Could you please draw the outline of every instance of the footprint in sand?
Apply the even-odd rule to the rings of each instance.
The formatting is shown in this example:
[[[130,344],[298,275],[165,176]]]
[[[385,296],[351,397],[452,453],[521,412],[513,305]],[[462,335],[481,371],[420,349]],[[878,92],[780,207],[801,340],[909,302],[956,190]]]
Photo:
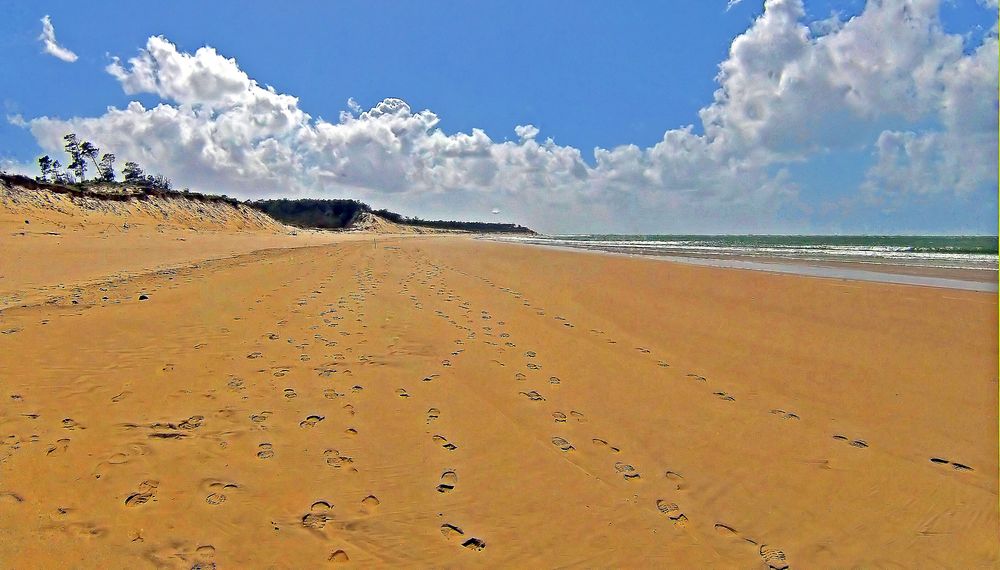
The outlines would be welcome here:
[[[352,457],[341,455],[339,451],[331,449],[328,449],[323,452],[325,462],[330,466],[339,469],[354,462]]]
[[[258,445],[259,450],[257,453],[257,457],[260,459],[269,459],[273,457],[274,453],[272,444],[268,443],[262,443]]]
[[[716,532],[727,539],[743,544],[753,546],[763,562],[769,570],[787,570],[789,567],[785,553],[782,551],[764,544],[759,544],[756,540],[743,536],[734,528],[728,525],[721,523],[716,523],[714,526]]]
[[[331,400],[335,399],[339,397],[343,396],[343,394],[339,393],[334,389],[324,389],[323,394],[324,398]]]
[[[72,431],[77,430],[87,429],[86,428],[71,418],[66,418],[62,420],[62,428]]]
[[[783,419],[801,419],[798,415],[792,412],[786,412],[785,410],[777,409],[770,410],[770,414],[779,415]]]
[[[557,377],[552,375],[549,379],[549,383],[553,385],[557,385],[561,383],[561,380]]]
[[[553,445],[554,445],[564,452],[568,452],[575,449],[567,440],[561,437],[553,437],[551,440]]]
[[[363,512],[370,515],[375,513],[381,503],[377,497],[373,495],[367,495],[361,502],[361,507]]]
[[[720,535],[728,538],[739,539],[740,537],[738,532],[733,528],[725,524],[721,523],[716,523],[714,526],[715,531]]]
[[[264,423],[271,414],[271,411],[261,411],[263,412],[249,415],[250,418],[253,423]]]
[[[680,491],[686,489],[686,485],[683,481],[684,477],[678,473],[669,470],[665,472],[665,478],[672,482],[675,486],[676,490]]]
[[[314,415],[310,415],[300,422],[299,426],[303,428],[312,428],[316,426],[319,422],[325,419],[323,416]]]
[[[192,416],[180,422],[177,426],[180,429],[190,430],[195,429],[202,427],[205,418],[202,416]]]
[[[16,493],[8,491],[0,491],[0,503],[15,503],[15,504],[24,502],[24,498],[20,495]]]
[[[847,437],[841,434],[833,435],[834,440],[849,442],[851,446],[859,448],[865,448],[869,447],[868,443],[864,440],[859,439],[851,440]]]
[[[582,413],[577,411],[571,410],[570,415],[575,420],[580,423],[584,423],[587,421],[585,415]]]
[[[666,516],[678,526],[684,526],[688,519],[681,511],[677,504],[659,498],[656,502],[656,506],[659,511]]]
[[[446,539],[452,540],[464,535],[464,531],[460,528],[454,525],[446,523],[440,526],[440,531]]]
[[[105,462],[111,465],[119,465],[127,463],[128,457],[125,453],[115,453],[108,458]]]
[[[440,493],[446,493],[454,490],[458,480],[457,473],[452,470],[448,470],[441,474],[439,485],[437,487],[437,491]]]
[[[462,545],[465,548],[476,551],[480,551],[486,548],[486,542],[480,539],[475,537],[471,537],[463,542]]]
[[[552,413],[552,415],[556,423],[564,423],[567,421],[567,417],[564,413],[557,411]]]
[[[225,492],[231,492],[239,487],[236,483],[212,480],[205,485],[205,488],[212,492],[207,495],[205,501],[209,504],[215,506],[219,505],[225,502],[227,499]]]
[[[347,553],[343,549],[338,549],[331,553],[327,560],[335,564],[339,564],[348,563],[350,559]]]
[[[403,388],[397,388],[396,393],[399,397],[404,398],[409,398],[410,396],[408,392]]]
[[[686,376],[694,379],[700,381],[704,382],[707,381],[705,377],[697,374],[692,373],[688,373]]]
[[[452,541],[462,540],[465,534],[462,529],[454,525],[445,523],[440,527],[441,533],[447,540]],[[480,538],[471,537],[461,542],[461,546],[476,551],[482,551],[486,546],[486,542]]]
[[[960,471],[973,471],[974,469],[967,465],[960,463],[949,461],[949,460],[937,457],[933,457],[929,459],[933,463],[941,465],[951,465],[955,470]]]
[[[297,394],[295,390],[290,388],[288,388],[283,390],[283,394],[285,398],[290,399],[296,398]]]
[[[427,412],[427,423],[437,420],[440,416],[440,410],[436,408],[430,408]]]
[[[533,390],[528,392],[519,392],[520,395],[524,395],[527,398],[532,401],[543,401],[546,399],[536,391]]]
[[[615,471],[621,474],[625,480],[632,480],[641,478],[640,474],[633,465],[620,462],[615,462],[614,467]]]
[[[667,362],[660,360],[656,362],[659,367],[669,367],[669,365]]]
[[[310,512],[302,516],[301,521],[302,525],[307,528],[317,530],[324,528],[327,523],[332,519],[332,513],[333,505],[325,501],[320,500],[313,503],[310,507]]]
[[[140,483],[137,488],[138,490],[128,495],[124,501],[125,506],[134,507],[142,505],[154,499],[155,497],[155,492],[159,485],[158,481],[152,480],[147,480]]]
[[[621,452],[619,448],[614,446],[610,446],[606,440],[598,438],[593,438],[592,441],[593,444],[599,447],[606,447],[614,453]]]
[[[758,552],[764,563],[768,566],[769,570],[787,570],[789,567],[785,553],[778,549],[772,548],[766,545],[761,545],[758,550]]]
[[[445,449],[451,451],[457,449],[457,445],[450,442],[443,436],[435,434],[432,438],[434,442],[439,444]]]
[[[46,452],[47,456],[63,454],[67,450],[70,439],[66,438],[59,439],[53,444],[49,446]]]
[[[520,372],[516,372],[518,373],[515,373],[515,381],[525,381],[526,379],[526,375]]]
[[[726,401],[735,401],[735,398],[731,395],[721,391],[719,392],[714,392],[714,396],[715,395],[720,399]]]

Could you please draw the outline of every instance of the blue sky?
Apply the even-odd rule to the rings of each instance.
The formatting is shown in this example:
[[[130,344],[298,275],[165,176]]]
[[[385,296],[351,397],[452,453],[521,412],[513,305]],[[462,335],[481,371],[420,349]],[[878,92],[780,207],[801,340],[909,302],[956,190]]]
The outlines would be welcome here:
[[[134,146],[149,168],[168,173],[179,185],[245,197],[283,194],[358,198],[420,216],[490,218],[489,211],[551,231],[996,232],[996,175],[996,10],[986,1],[885,0],[889,8],[904,4],[937,31],[895,37],[899,15],[860,0],[768,3],[745,0],[727,9],[726,0],[692,0],[671,2],[286,2],[278,9],[258,3],[235,2],[147,4],[104,3],[85,7],[69,2],[0,2],[0,95],[7,121],[0,121],[0,158],[13,170],[23,169],[43,152],[54,153],[58,129],[79,131],[124,158]],[[195,89],[138,88],[137,70],[127,60],[141,56],[152,36],[160,36],[175,49],[163,56],[194,66],[198,49],[209,45],[235,64],[217,73],[249,78],[298,99],[294,111],[309,114],[294,130],[219,135],[219,117],[254,121],[245,101],[214,107],[205,125],[192,119],[173,135],[159,120],[154,133],[149,110],[162,103],[183,110],[211,107],[195,96],[215,96]],[[992,46],[992,61],[956,78],[952,72],[905,86],[915,58],[956,69]],[[977,89],[990,82],[991,106],[952,117],[941,110],[956,103],[948,90]],[[58,44],[79,56],[71,63],[44,52],[40,37],[44,15],[50,15]],[[865,57],[895,71],[851,85],[850,62]],[[894,100],[888,92],[838,104],[833,98],[893,82],[914,101]],[[766,47],[770,74],[800,79],[781,87],[763,85],[756,42]],[[976,156],[953,143],[970,120],[980,132]],[[144,112],[116,123],[107,116],[108,106],[124,110],[132,100],[142,103]],[[379,116],[363,115],[389,97],[405,100],[406,109]],[[824,68],[823,36],[839,35],[837,61]],[[793,24],[811,30],[804,47],[783,47]],[[375,134],[391,122],[416,133],[389,142]],[[342,127],[331,141],[314,144],[320,123]],[[712,105],[719,127],[710,134],[700,113]],[[205,163],[206,144],[228,154],[218,163]],[[346,126],[340,116],[350,97],[360,106]],[[240,141],[261,153],[243,166]],[[665,132],[691,127],[676,143],[664,144]],[[260,144],[270,138],[288,152],[265,153]],[[125,74],[117,77],[104,70],[116,55]],[[481,129],[488,140],[446,139]],[[594,147],[614,152],[614,160],[598,164]],[[532,124],[540,133],[522,139],[513,129]],[[743,35],[747,55],[735,57],[730,47]],[[730,61],[729,76],[719,82],[719,65]],[[780,138],[797,144],[767,148]],[[786,108],[801,108],[798,115],[780,116]],[[720,86],[726,89],[726,100],[713,99]],[[835,14],[835,26],[817,24]],[[901,113],[895,103],[920,110]]]

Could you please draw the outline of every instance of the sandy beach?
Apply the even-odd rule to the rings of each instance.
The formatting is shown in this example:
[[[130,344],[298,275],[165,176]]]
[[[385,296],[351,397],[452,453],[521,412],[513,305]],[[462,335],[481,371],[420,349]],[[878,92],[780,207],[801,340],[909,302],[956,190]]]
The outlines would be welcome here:
[[[0,371],[0,567],[300,568],[343,563],[366,567],[723,567],[728,568],[995,567],[998,562],[997,296],[989,293],[809,278],[495,243],[458,236],[291,235],[277,230],[215,231],[134,226],[110,236],[64,225],[56,237],[47,222],[33,221],[31,235],[10,215],[4,225]]]

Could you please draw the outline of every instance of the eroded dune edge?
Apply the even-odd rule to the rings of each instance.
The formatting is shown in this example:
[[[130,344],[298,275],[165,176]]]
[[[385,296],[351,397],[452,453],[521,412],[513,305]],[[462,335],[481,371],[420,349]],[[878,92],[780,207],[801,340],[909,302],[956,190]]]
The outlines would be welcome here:
[[[25,224],[9,206],[2,235],[5,263],[0,289],[10,301],[0,313],[0,567],[315,567],[325,565],[562,567],[985,567],[997,564],[997,296],[981,293],[812,279],[526,248],[453,236],[423,237],[292,235],[286,228],[162,228],[133,213],[129,227],[98,225],[73,213]]]

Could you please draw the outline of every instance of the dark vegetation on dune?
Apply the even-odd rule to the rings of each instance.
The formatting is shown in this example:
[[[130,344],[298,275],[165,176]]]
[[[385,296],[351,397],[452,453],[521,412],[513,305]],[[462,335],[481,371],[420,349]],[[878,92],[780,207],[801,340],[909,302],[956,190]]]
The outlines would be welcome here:
[[[53,193],[69,195],[73,197],[88,198],[116,201],[127,201],[131,199],[143,200],[152,197],[175,198],[183,198],[205,202],[223,202],[237,207],[241,202],[237,199],[223,195],[216,195],[204,194],[187,190],[176,190],[144,185],[136,185],[126,182],[114,182],[90,181],[79,183],[60,184],[48,182],[41,182],[36,179],[21,175],[0,173],[0,181],[10,186],[17,186],[33,190],[45,190]]]
[[[436,220],[425,220],[413,217],[407,217],[384,209],[374,210],[367,204],[356,200],[344,199],[271,199],[251,201],[247,204],[286,224],[303,227],[330,229],[340,229],[348,227],[363,213],[370,213],[394,223],[425,228],[454,230],[484,233],[516,233],[531,234],[536,233],[528,228],[516,224],[500,223]]]
[[[292,200],[286,199],[270,199],[247,202],[250,206],[263,212],[275,219],[287,224],[299,227],[330,229],[341,229],[349,227],[363,212],[371,212],[370,206],[356,200],[342,199],[335,200],[301,199]]]
[[[0,181],[8,185],[37,189],[84,198],[123,201],[153,197],[184,198],[207,202],[224,202],[237,207],[241,203],[254,208],[283,223],[305,228],[338,229],[349,228],[362,213],[370,213],[394,223],[427,228],[486,233],[510,233],[535,234],[528,228],[515,224],[503,223],[427,220],[406,217],[384,209],[374,210],[364,202],[348,199],[273,199],[242,202],[234,198],[173,189],[171,180],[159,174],[147,174],[136,162],[128,161],[121,170],[121,182],[114,167],[116,156],[111,153],[100,154],[100,149],[90,142],[78,139],[75,133],[64,135],[64,149],[69,160],[65,169],[58,160],[45,155],[38,159],[40,174],[34,178],[0,172]],[[91,164],[97,172],[90,180],[86,177]]]
[[[374,214],[393,222],[403,224],[436,229],[445,229],[487,233],[507,233],[536,234],[533,230],[519,224],[464,221],[432,220],[425,220],[418,218],[408,218],[384,209],[373,211]]]

